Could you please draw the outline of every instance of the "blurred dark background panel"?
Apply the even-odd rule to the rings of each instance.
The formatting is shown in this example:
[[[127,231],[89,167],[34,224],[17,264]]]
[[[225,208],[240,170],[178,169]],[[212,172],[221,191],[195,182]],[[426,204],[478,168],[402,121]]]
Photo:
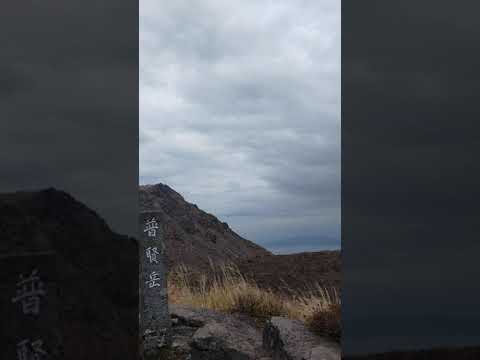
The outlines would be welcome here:
[[[122,233],[135,234],[138,173],[138,2],[130,0],[107,1],[81,0],[4,2],[0,13],[2,54],[0,58],[0,192],[31,190],[53,187],[67,192],[100,213],[112,227]]]
[[[46,352],[55,358],[76,359],[106,359],[135,358],[138,353],[138,267],[136,235],[138,219],[138,2],[130,0],[63,0],[18,2],[7,0],[0,11],[0,120],[0,264],[1,282],[0,319],[1,358],[44,358]]]
[[[480,141],[479,70],[480,57],[478,12],[480,5],[474,1],[451,2],[433,1],[366,1],[344,0],[342,4],[342,247],[344,283],[343,300],[343,350],[345,354],[382,352],[386,351],[471,346],[480,346],[480,313],[478,309],[480,298],[478,255],[479,178],[477,154]]]

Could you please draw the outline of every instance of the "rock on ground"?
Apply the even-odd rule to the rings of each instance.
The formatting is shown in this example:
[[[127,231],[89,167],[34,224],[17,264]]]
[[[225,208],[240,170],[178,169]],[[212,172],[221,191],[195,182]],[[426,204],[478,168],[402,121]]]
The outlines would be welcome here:
[[[244,360],[259,359],[265,356],[262,347],[262,340],[261,331],[255,327],[253,323],[248,319],[239,316],[227,315],[204,309],[194,309],[176,305],[172,305],[171,309],[173,337],[173,346],[177,353],[182,354],[184,359],[199,360]]]
[[[273,317],[265,326],[263,334],[263,341],[264,349],[269,352],[274,360],[341,360],[341,351],[339,345],[327,339],[315,335],[308,331],[302,322],[278,317]]]
[[[173,340],[173,347],[178,360],[270,360],[275,359],[284,360],[340,360],[340,350],[337,344],[311,334],[300,322],[277,317],[268,322],[262,334],[262,330],[256,327],[252,319],[239,315],[228,315],[204,309],[196,309],[172,304],[171,309]]]

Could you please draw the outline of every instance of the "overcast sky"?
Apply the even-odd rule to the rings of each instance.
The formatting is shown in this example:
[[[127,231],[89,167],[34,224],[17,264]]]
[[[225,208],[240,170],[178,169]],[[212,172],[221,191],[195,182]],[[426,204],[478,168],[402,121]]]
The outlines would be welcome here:
[[[340,2],[336,0],[239,1],[231,2],[216,0],[163,1],[143,0],[140,4],[140,184],[165,183],[181,193],[186,199],[227,222],[239,234],[276,252],[296,252],[340,247]]]

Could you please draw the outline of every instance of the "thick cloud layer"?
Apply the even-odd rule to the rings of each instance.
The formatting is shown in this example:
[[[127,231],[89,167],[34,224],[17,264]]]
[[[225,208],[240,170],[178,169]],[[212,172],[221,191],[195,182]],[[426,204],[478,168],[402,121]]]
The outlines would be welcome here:
[[[147,0],[140,3],[140,183],[164,182],[180,192],[190,201],[225,220],[239,233],[278,252],[290,252],[340,247],[340,3],[332,0],[263,2],[186,1],[162,2]]]

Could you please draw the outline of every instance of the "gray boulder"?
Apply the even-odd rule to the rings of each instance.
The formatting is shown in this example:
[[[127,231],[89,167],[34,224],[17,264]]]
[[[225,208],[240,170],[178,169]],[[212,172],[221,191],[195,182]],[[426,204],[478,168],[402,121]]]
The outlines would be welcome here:
[[[173,347],[179,352],[183,353],[185,359],[198,360],[255,360],[266,356],[262,348],[262,335],[260,330],[255,327],[251,319],[245,317],[233,315],[228,315],[204,309],[194,309],[182,306],[172,305],[170,310],[172,319],[173,341]]]
[[[341,360],[340,346],[336,343],[313,334],[306,328],[302,322],[279,317],[275,317],[268,321],[263,332],[257,327],[252,319],[246,316],[226,314],[204,309],[195,309],[183,306],[171,305],[170,311],[172,320],[173,346],[178,359],[201,360]]]
[[[265,350],[269,352],[274,360],[341,360],[341,351],[339,345],[327,339],[312,334],[305,326],[302,322],[279,317],[273,317],[265,326],[263,334],[263,345]]]
[[[224,322],[211,322],[200,328],[194,333],[192,344],[194,349],[193,356],[199,359],[210,359],[221,360],[225,359],[240,360],[245,360],[256,359],[258,351],[262,345],[260,335],[258,330],[253,328],[247,324],[236,320],[232,318]]]

